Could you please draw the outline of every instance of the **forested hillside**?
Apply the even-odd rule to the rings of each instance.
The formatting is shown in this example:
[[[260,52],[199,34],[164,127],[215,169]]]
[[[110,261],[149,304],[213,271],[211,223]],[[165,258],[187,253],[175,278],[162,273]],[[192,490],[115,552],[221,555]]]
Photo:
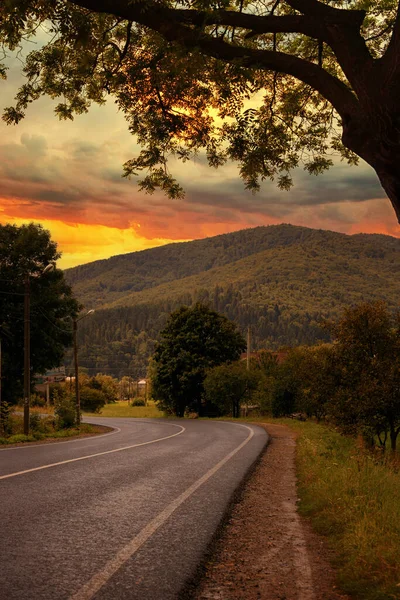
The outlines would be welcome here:
[[[321,320],[338,317],[345,306],[367,300],[384,299],[392,309],[398,305],[400,286],[400,240],[388,236],[362,234],[350,236],[333,232],[284,225],[246,230],[202,240],[168,246],[111,258],[68,270],[66,274],[80,301],[88,308],[96,308],[95,314],[79,323],[80,364],[90,367],[90,374],[100,371],[117,375],[143,376],[159,332],[170,312],[179,306],[199,301],[205,302],[238,323],[242,331],[251,326],[254,348],[276,348],[283,345],[310,344],[328,337],[321,325]]]

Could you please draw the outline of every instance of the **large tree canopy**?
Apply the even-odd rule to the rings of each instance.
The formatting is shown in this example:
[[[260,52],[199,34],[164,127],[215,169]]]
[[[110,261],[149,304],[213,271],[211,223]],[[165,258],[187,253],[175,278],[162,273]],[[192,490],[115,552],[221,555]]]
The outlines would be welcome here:
[[[239,162],[241,174],[248,189],[256,190],[264,178],[276,179],[281,188],[291,187],[291,169],[302,163],[309,172],[317,174],[332,165],[331,152],[338,152],[351,163],[361,157],[374,168],[400,220],[400,15],[396,0],[253,0],[3,0],[0,9],[0,42],[4,49],[15,49],[41,26],[49,31],[49,43],[28,53],[24,69],[27,80],[18,92],[16,105],[5,110],[4,119],[9,123],[18,123],[30,102],[45,94],[62,99],[55,109],[60,118],[69,118],[88,109],[91,102],[104,102],[108,93],[114,96],[143,149],[139,156],[125,163],[126,176],[145,171],[140,185],[150,193],[159,186],[172,196],[182,195],[182,189],[167,169],[167,157],[173,155],[184,160],[204,148],[210,165],[217,166],[229,159]]]
[[[154,354],[152,381],[152,393],[154,398],[159,401],[162,409],[182,417],[187,407],[202,413],[203,384],[207,369],[226,363],[237,360],[247,344],[242,336],[237,330],[235,324],[222,315],[201,304],[197,303],[191,307],[184,306],[171,314],[166,326],[162,332]]]
[[[60,365],[66,346],[72,343],[72,318],[76,317],[79,307],[70,287],[65,281],[63,272],[58,269],[43,274],[46,266],[60,258],[55,242],[51,241],[49,232],[34,224],[20,226],[10,225],[0,226],[0,335],[2,347],[2,399],[13,403],[22,393],[24,357],[24,306],[25,282],[29,277],[31,338],[30,349],[31,376]]]
[[[381,442],[389,433],[392,451],[396,449],[397,438],[400,433],[400,313],[391,314],[383,302],[365,303],[346,309],[342,319],[330,325],[331,331],[335,338],[334,350],[335,354],[334,360],[341,373],[336,382],[336,391],[331,402],[331,411],[337,422],[347,430],[362,429],[371,438],[377,435]]]

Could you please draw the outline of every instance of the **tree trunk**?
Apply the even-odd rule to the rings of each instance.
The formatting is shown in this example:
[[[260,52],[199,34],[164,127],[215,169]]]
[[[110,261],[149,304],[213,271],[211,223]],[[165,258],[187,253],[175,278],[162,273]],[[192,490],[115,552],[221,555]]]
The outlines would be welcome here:
[[[377,174],[381,184],[393,206],[398,220],[400,223],[400,135],[398,119],[397,115],[391,115],[386,111],[375,105],[370,112],[361,113],[343,122],[343,129],[342,140],[344,145],[363,159],[374,169]]]
[[[379,167],[375,169],[377,173],[382,186],[391,202],[395,211],[398,222],[400,223],[400,158],[396,165],[392,167],[388,165],[386,168]]]
[[[184,417],[185,407],[185,405],[181,403],[180,402],[177,406],[176,411],[176,416],[180,418]]]
[[[396,432],[396,429],[393,427],[391,427],[390,430],[391,452],[396,452],[396,448],[397,438],[399,433],[398,429]]]

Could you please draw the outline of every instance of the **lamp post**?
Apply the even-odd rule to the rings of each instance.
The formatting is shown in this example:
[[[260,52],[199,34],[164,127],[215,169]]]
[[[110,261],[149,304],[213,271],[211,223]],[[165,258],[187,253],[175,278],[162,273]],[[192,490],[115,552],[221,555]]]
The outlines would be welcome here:
[[[30,279],[32,275],[28,273],[25,279],[24,304],[24,434],[29,436],[30,402]],[[55,268],[54,264],[48,264],[37,276],[44,275]]]
[[[79,378],[78,356],[77,335],[77,323],[84,318],[89,315],[94,313],[95,311],[92,309],[77,319],[73,319],[73,341],[74,359],[75,381],[75,391],[76,413],[76,424],[79,429],[81,421],[80,408],[80,401]]]

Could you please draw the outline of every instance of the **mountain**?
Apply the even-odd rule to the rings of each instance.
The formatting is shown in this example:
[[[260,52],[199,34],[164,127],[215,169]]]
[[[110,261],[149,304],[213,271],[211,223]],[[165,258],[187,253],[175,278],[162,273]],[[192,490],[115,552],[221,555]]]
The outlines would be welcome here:
[[[359,234],[350,236],[334,232],[286,225],[249,229],[192,242],[178,243],[143,251],[117,256],[66,270],[66,277],[79,299],[88,309],[96,308],[95,314],[79,324],[80,363],[88,367],[91,374],[99,371],[137,376],[144,375],[148,358],[170,312],[181,305],[201,300],[236,321],[243,331],[251,325],[253,348],[305,344],[327,339],[327,334],[321,327],[321,320],[338,317],[346,306],[366,300],[384,299],[392,309],[397,308],[400,289],[400,239],[378,234]]]

